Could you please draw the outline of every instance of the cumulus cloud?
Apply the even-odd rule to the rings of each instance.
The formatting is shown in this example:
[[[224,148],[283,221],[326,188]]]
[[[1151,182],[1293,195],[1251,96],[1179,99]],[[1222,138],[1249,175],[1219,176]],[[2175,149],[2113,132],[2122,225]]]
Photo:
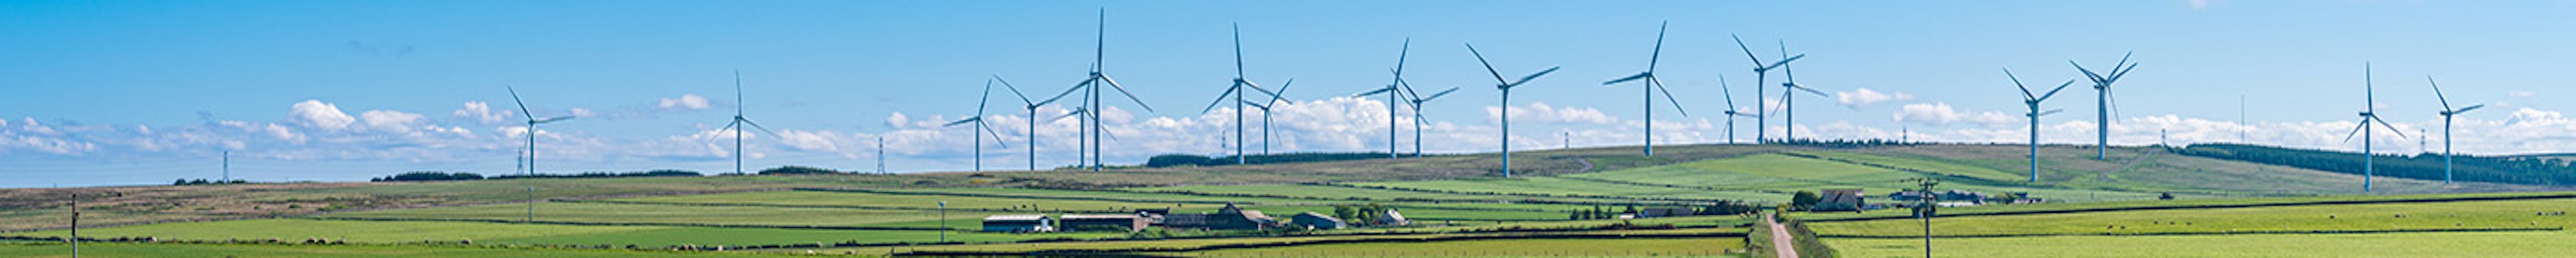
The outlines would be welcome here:
[[[1928,104],[1920,103],[1903,105],[1894,115],[1894,120],[1902,123],[1939,126],[1956,125],[1960,124],[1990,127],[2009,127],[2020,122],[2025,122],[2023,117],[1994,111],[1982,111],[1958,109],[1944,102],[1937,102]]]
[[[494,110],[487,103],[479,101],[470,101],[464,103],[462,108],[451,112],[451,117],[484,124],[488,124],[501,123],[509,120],[516,114],[507,110]]]
[[[662,109],[673,110],[695,110],[706,109],[710,107],[708,100],[701,96],[694,94],[685,94],[677,98],[665,98],[659,99],[657,106]]]
[[[397,111],[375,110],[362,112],[359,118],[360,124],[370,131],[401,133],[410,133],[417,127],[425,126],[425,117],[421,115]]]
[[[357,119],[341,111],[336,105],[313,99],[309,99],[304,101],[293,104],[290,109],[289,116],[289,121],[299,124],[329,131],[336,131],[345,129]]]
[[[1855,108],[1860,108],[1879,103],[1894,101],[1903,101],[1915,99],[1914,95],[1906,93],[1884,93],[1866,88],[1859,88],[1852,91],[1835,92],[1834,97],[1838,104],[1848,107]]]

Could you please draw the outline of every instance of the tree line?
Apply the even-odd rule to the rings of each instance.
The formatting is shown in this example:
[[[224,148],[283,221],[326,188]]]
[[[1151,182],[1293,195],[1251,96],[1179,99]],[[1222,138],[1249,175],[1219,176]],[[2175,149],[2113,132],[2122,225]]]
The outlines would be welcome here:
[[[1363,153],[1295,153],[1242,156],[1245,163],[1254,164],[1336,161],[1378,159],[1389,157],[1387,153],[1365,152]],[[1185,154],[1165,154],[1150,157],[1145,166],[1150,167],[1167,167],[1188,165],[1193,166],[1208,166],[1237,165],[1237,156],[1205,156]]]
[[[2565,161],[2527,156],[2480,156],[2460,155],[2453,157],[2453,179],[2460,181],[2553,185],[2576,185],[2576,167]],[[2177,152],[2186,155],[2262,163],[2349,174],[2363,174],[2364,156],[2360,153],[2235,144],[2194,144]],[[2441,181],[2444,177],[2444,157],[2437,152],[2412,155],[2374,154],[2372,162],[2376,169],[2375,174],[2380,176]]]
[[[480,180],[493,179],[522,179],[545,178],[609,178],[632,177],[703,176],[703,174],[693,171],[664,169],[647,171],[631,172],[588,172],[576,174],[531,174],[486,176],[479,174],[468,172],[421,171],[407,172],[383,177],[371,178],[371,182],[442,181]]]

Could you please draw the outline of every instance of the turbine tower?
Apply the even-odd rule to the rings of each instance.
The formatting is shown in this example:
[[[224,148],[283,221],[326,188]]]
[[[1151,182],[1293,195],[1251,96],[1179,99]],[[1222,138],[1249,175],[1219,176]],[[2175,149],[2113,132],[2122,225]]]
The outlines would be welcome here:
[[[515,91],[514,87],[504,88],[509,91],[513,98],[514,102],[522,110],[521,114],[526,118],[527,132],[526,166],[528,175],[535,176],[536,142],[537,125],[561,121],[576,118],[573,116],[563,116],[540,119],[533,116],[532,112],[524,103]]]
[[[1422,144],[1422,128],[1425,118],[1422,114],[1422,110],[1425,104],[1438,98],[1449,94],[1459,89],[1458,87],[1453,87],[1426,97],[1414,92],[1409,85],[1402,88],[1409,97],[1407,101],[1412,110],[1413,120],[1413,126],[1415,133],[1414,150],[1413,157],[1423,157]]]
[[[722,130],[727,130],[733,132],[735,140],[735,151],[733,154],[736,160],[736,174],[744,174],[743,167],[744,150],[742,127],[747,126],[758,129],[771,134],[778,134],[773,131],[762,126],[744,116],[744,110],[748,105],[743,103],[743,96],[740,75],[739,71],[735,71],[735,82],[737,90],[737,114],[733,116],[731,122]]]
[[[1554,72],[1562,67],[1553,67],[1522,77],[1517,81],[1506,80],[1471,44],[1467,44],[1467,48],[1471,51],[1498,82],[1497,87],[1501,92],[1500,102],[1502,106],[1500,115],[1501,129],[1502,171],[1503,177],[1509,178],[1511,173],[1510,166],[1509,121],[1509,98],[1511,89],[1524,84],[1536,78]]]
[[[1264,133],[1262,135],[1263,142],[1262,147],[1262,153],[1266,156],[1271,154],[1270,147],[1272,140],[1271,136],[1273,107],[1280,104],[1285,101],[1284,94],[1289,88],[1293,86],[1294,79],[1290,77],[1281,87],[1278,91],[1272,93],[1277,94],[1267,101],[1262,103],[1254,103],[1246,102],[1243,104],[1253,108],[1261,109],[1262,113]]]
[[[1353,95],[1352,97],[1364,97],[1377,94],[1388,94],[1386,102],[1388,118],[1388,131],[1387,152],[1390,158],[1400,157],[1397,147],[1397,130],[1398,109],[1399,97],[1391,93],[1402,87],[1407,87],[1401,75],[1409,49],[1409,37],[1400,49],[1398,63],[1393,70],[1394,80],[1384,87],[1367,92]]]
[[[2040,111],[2040,104],[2077,81],[2071,79],[2044,94],[2035,94],[2006,68],[2002,69],[2021,91],[2023,95],[2023,102],[2030,113],[2026,113],[2030,123],[2029,146],[2030,170],[2029,182],[2035,182],[2039,172],[2037,152],[2040,144],[2039,138],[2039,119],[2043,116],[2057,113],[2062,110],[2051,110],[2044,112]]]
[[[1667,99],[1672,103],[1676,111],[1687,117],[1687,113],[1664,85],[1655,77],[1654,72],[1660,58],[1660,47],[1663,42],[1665,31],[1669,22],[1659,27],[1657,39],[1650,57],[1649,68],[1645,71],[1637,74],[1604,82],[1603,86],[1610,86],[1630,81],[1643,80],[1646,85],[1640,88],[1644,91],[1645,116],[1644,125],[1645,130],[1644,151],[1644,156],[1652,156],[1654,143],[1653,120],[1654,109],[1652,104],[1652,100],[1656,92],[1662,91]]]
[[[1041,105],[1054,102],[1076,92],[1086,92],[1081,110],[1089,110],[1088,115],[1081,117],[1089,119],[1084,127],[1084,141],[1089,145],[1086,150],[1090,169],[1095,172],[1103,169],[1101,160],[1102,148],[1102,139],[1104,127],[1100,110],[1105,110],[1102,105],[1102,85],[1106,85],[1123,95],[1148,112],[1154,112],[1153,108],[1136,97],[1104,72],[1105,46],[1105,9],[1102,9],[1096,34],[1095,59],[1087,78],[1066,91],[1045,101],[1037,102]]]
[[[1801,91],[1813,94],[1822,97],[1831,97],[1822,92],[1796,83],[1794,79],[1794,69],[1784,65],[1779,68],[1784,71],[1784,81],[1780,86],[1784,88],[1781,100],[1781,107],[1784,119],[1784,134],[1783,141],[1795,141],[1794,122],[1794,92]],[[1784,60],[1795,59],[1787,54],[1785,40],[1780,45]]]
[[[1762,62],[1743,42],[1740,37],[1731,34],[1731,36],[1754,65],[1753,72],[1757,73],[1756,94],[1756,104],[1761,105],[1761,97],[1766,95],[1763,85],[1767,84],[1767,71],[1787,65],[1791,62],[1804,57],[1804,53],[1770,63]],[[1756,129],[1757,133],[1756,144],[1767,142],[1767,129],[1762,127],[1767,124],[1768,109],[1757,107],[1754,117],[1757,121]]]
[[[975,135],[975,141],[973,145],[974,171],[982,171],[981,163],[982,159],[981,148],[984,136],[990,134],[1001,147],[1007,148],[1007,144],[1002,142],[1002,138],[989,127],[984,118],[984,108],[988,105],[991,85],[994,83],[991,79],[987,81],[979,98],[977,111],[974,116],[949,123],[943,126],[954,126],[962,124],[971,123],[976,127],[974,131],[969,133]]]
[[[1015,96],[1022,100],[1025,105],[1027,122],[1027,131],[1024,136],[1027,142],[1028,160],[1028,170],[1036,171],[1036,154],[1038,145],[1036,143],[1037,132],[1036,127],[1039,122],[1035,118],[1040,104],[1030,99],[1003,78],[997,75],[991,75],[993,79],[1001,84]]]
[[[2365,64],[2365,111],[2359,113],[2360,119],[2355,129],[2344,139],[2348,143],[2355,134],[2361,136],[2364,146],[2362,154],[2365,158],[2364,192],[2372,191],[2372,179],[2375,175],[2374,156],[2372,150],[2373,143],[2371,138],[2372,130],[2369,126],[2375,121],[2401,138],[2405,138],[2401,131],[2381,119],[2375,113],[2375,92],[2372,87],[2369,64]]]
[[[1726,80],[1722,73],[1718,76],[1721,83],[1721,93],[1728,107],[1724,112],[1726,115],[1726,137],[1729,144],[1736,144],[1735,122],[1737,117],[1753,117],[1758,119],[1760,117],[1740,112],[1732,101],[1731,90],[1731,86],[1727,85]],[[1756,85],[1758,89],[1760,85]]]
[[[2447,185],[2453,183],[2452,174],[2452,158],[2454,155],[2452,148],[2452,124],[2454,116],[2481,108],[2485,105],[2483,104],[2476,104],[2460,108],[2453,108],[2447,101],[2447,97],[2444,96],[2438,85],[2431,76],[2427,76],[2428,82],[2437,94],[2437,98],[2443,106],[2443,110],[2439,113],[2444,119],[2444,126],[2445,132],[2443,136],[2445,140],[2445,151],[2443,152],[2445,165],[2445,177],[2444,184]]]
[[[1235,25],[1234,36],[1237,76],[1232,80],[1232,84],[1203,110],[1202,114],[1212,110],[1219,105],[1228,102],[1226,98],[1231,96],[1236,104],[1234,109],[1235,135],[1234,149],[1238,164],[1248,164],[1248,157],[1244,151],[1245,139],[1245,119],[1246,105],[1252,103],[1246,98],[1249,92],[1243,89],[1249,88],[1269,95],[1274,98],[1278,97],[1277,93],[1260,87],[1247,80],[1244,74],[1239,25]]]
[[[2116,105],[2116,100],[2111,93],[2112,84],[2135,68],[2137,64],[2127,62],[2134,51],[2123,55],[2122,59],[2112,67],[2107,74],[2094,72],[2084,67],[2079,63],[2069,59],[2070,64],[2084,73],[2093,84],[2093,89],[2097,90],[2097,159],[2107,159],[2107,133]]]

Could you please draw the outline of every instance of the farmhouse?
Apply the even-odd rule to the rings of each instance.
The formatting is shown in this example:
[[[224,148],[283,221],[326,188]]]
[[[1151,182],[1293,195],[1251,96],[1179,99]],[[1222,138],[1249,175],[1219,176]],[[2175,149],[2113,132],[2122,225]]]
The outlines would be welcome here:
[[[1375,221],[1375,225],[1382,226],[1405,226],[1410,225],[1410,220],[1394,208],[1387,208],[1382,215]]]
[[[1863,199],[1865,195],[1863,189],[1822,189],[1822,199],[1811,208],[1811,210],[1818,211],[1858,211],[1866,205]]]
[[[1341,219],[1314,212],[1303,212],[1293,216],[1289,226],[1292,227],[1300,227],[1311,230],[1318,229],[1340,229],[1349,225]]]
[[[1060,217],[1060,230],[1067,231],[1107,231],[1111,230],[1133,232],[1144,228],[1151,224],[1148,218],[1134,214],[1084,215],[1067,214]]]
[[[1035,214],[1031,215],[994,215],[986,217],[982,222],[982,232],[1005,232],[1016,233],[1047,232],[1054,231],[1054,219],[1050,218],[1043,214]]]
[[[1230,203],[1213,214],[1168,214],[1162,220],[1162,226],[1169,228],[1192,229],[1231,230],[1253,230],[1266,228],[1277,223],[1275,219],[1264,214],[1257,210],[1244,210]]]

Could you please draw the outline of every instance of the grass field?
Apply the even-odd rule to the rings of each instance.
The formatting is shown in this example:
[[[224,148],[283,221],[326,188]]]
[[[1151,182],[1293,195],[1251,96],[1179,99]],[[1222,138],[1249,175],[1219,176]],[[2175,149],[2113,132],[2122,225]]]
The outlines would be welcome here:
[[[1740,238],[1744,230],[1736,228],[1698,228],[1692,229],[1658,230],[1609,230],[1562,232],[1519,232],[1384,235],[1337,235],[1248,238],[1217,238],[1086,242],[1066,242],[921,246],[894,248],[898,252],[972,252],[995,253],[1071,252],[1151,252],[1194,249],[1248,244],[1319,243],[1346,241],[1383,241],[1410,242],[1491,237],[1547,238],[1626,236],[1690,237],[1695,236]],[[888,248],[843,248],[827,250],[832,253],[848,251],[885,253]]]
[[[2331,205],[2159,210],[1949,217],[1935,218],[1932,222],[1934,234],[1938,236],[2033,235],[2048,234],[2134,234],[2368,230],[2525,228],[2549,228],[2576,225],[2576,216],[2544,215],[2539,214],[2576,210],[2576,199],[2531,200]],[[1809,223],[1811,228],[1825,236],[1921,236],[1918,221],[1900,220]]]
[[[1705,238],[1580,239],[1527,239],[1368,243],[1324,244],[1252,249],[1231,249],[1197,252],[1146,253],[1143,254],[1197,257],[1731,257],[1727,251],[1743,249],[1744,238],[1728,237]]]
[[[1970,238],[1937,238],[1932,242],[1935,257],[2319,257],[2567,257],[2567,250],[2576,249],[2576,233],[2556,231],[2552,232],[2502,232],[2243,235],[2141,236],[2069,236]],[[1922,257],[1922,239],[1881,239],[1827,238],[1826,242],[1835,247],[1842,257],[1874,258]]]
[[[956,210],[1022,211],[1047,210],[1104,211],[1124,212],[1139,208],[1173,207],[1178,203],[1127,202],[1115,201],[1043,199],[911,194],[894,194],[849,192],[792,191],[760,192],[646,197],[611,199],[605,201],[652,203],[726,205],[763,205],[931,210],[939,208],[939,203],[946,202],[949,209]]]
[[[403,246],[351,245],[331,246],[228,244],[120,244],[94,243],[81,245],[81,254],[85,257],[349,257],[492,257],[503,258],[518,257],[541,258],[611,258],[634,257],[650,258],[669,257],[780,257],[774,254],[600,250],[486,248],[482,247],[456,246],[409,245]],[[70,257],[70,246],[57,244],[32,245],[14,244],[0,244],[0,257]]]
[[[648,248],[678,245],[733,245],[839,243],[926,243],[939,241],[939,232],[934,230],[842,230],[820,229],[732,228],[665,226],[588,226],[438,221],[364,221],[297,219],[264,219],[191,223],[171,223],[105,228],[83,229],[83,236],[97,238],[130,237],[153,237],[164,240],[218,241],[279,239],[292,242],[313,238],[368,244],[402,244],[429,241],[452,243],[468,240],[485,245],[603,245],[616,246],[635,245]],[[999,234],[961,230],[950,233],[949,240],[961,242],[1007,242],[1040,239],[1094,239],[1120,235],[1099,233]],[[0,234],[11,236],[55,237],[68,235],[66,230]]]
[[[805,226],[887,226],[892,223],[938,221],[940,215],[938,211],[831,208],[665,205],[602,203],[557,203],[536,204],[534,220],[540,222],[660,224],[679,225]],[[526,204],[498,204],[471,206],[373,211],[323,215],[332,218],[509,221],[518,221],[529,217]],[[949,218],[979,218],[996,213],[984,212],[948,211]]]
[[[1715,200],[1741,200],[1786,201],[1789,195],[1773,193],[1718,191],[1611,183],[1535,176],[1505,179],[1497,178],[1425,181],[1404,181],[1353,183],[1353,185],[1402,189],[1413,189],[1469,193],[1486,193],[1551,196],[1572,196],[1614,198],[1624,197],[1645,199],[1710,201]]]

